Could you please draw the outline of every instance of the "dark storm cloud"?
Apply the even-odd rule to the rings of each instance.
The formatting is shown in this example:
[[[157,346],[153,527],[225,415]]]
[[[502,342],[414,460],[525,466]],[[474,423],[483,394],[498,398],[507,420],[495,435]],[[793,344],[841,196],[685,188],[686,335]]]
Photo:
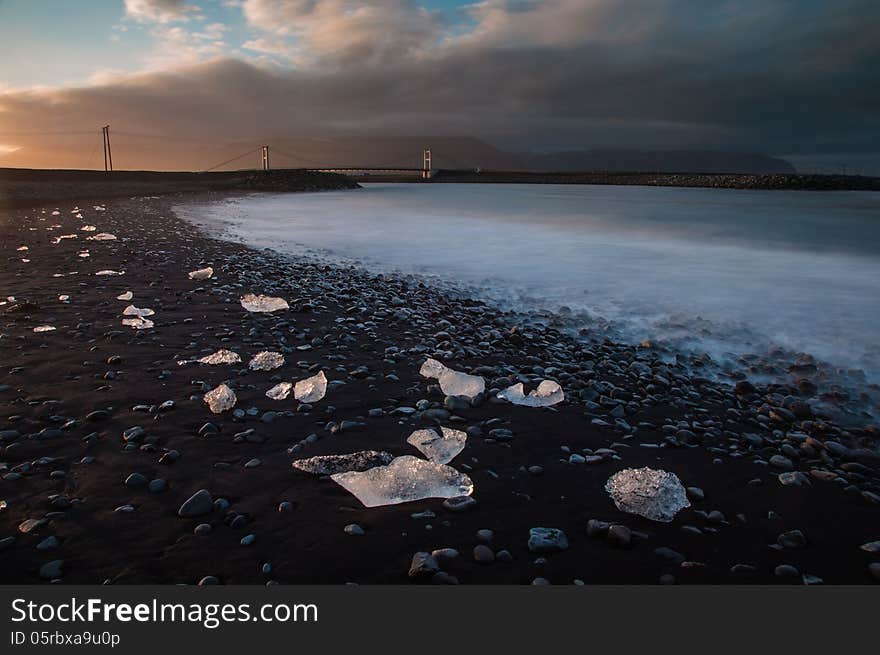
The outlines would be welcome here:
[[[418,34],[397,34],[399,44],[383,40],[383,49],[368,49],[369,39],[377,39],[375,16],[365,15],[363,24],[349,21],[343,29],[311,22],[321,10],[325,22],[352,3],[317,1],[289,3],[250,3],[265,26],[272,25],[272,6],[280,7],[272,38],[289,38],[291,61],[299,61],[310,46],[314,57],[302,68],[258,66],[241,60],[221,59],[185,68],[119,78],[101,86],[0,95],[0,131],[67,129],[109,122],[124,129],[230,141],[244,141],[271,134],[472,135],[510,146],[544,149],[605,147],[660,148],[725,148],[817,157],[880,153],[880,84],[880,5],[873,1],[813,2],[726,2],[558,0],[543,3],[488,1],[473,8],[474,27],[458,37],[445,35],[438,19],[408,2],[388,2],[389,24]],[[370,54],[369,61],[353,62],[348,54],[335,58],[334,40],[354,31],[353,42]],[[0,136],[0,142],[27,146],[26,139]],[[421,51],[414,44],[428,42],[431,46]]]

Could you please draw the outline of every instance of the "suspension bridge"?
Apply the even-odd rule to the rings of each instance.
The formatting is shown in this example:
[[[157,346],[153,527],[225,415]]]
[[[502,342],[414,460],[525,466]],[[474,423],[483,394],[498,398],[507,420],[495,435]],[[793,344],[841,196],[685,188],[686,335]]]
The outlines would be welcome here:
[[[261,170],[300,170],[343,174],[352,177],[367,177],[371,176],[429,180],[435,175],[430,147],[426,146],[421,153],[421,167],[412,167],[392,165],[378,165],[374,163],[329,165],[326,160],[320,161],[289,153],[273,145],[265,143],[201,169],[197,172]],[[127,148],[143,149],[142,142],[151,140],[198,144],[204,147],[214,146],[209,142],[159,134],[149,134],[119,130],[113,131],[113,142],[111,142],[110,124],[100,127],[104,172],[114,172],[114,143],[117,149],[117,162],[120,162],[118,139],[122,138],[124,145],[122,149],[123,162]],[[70,137],[93,136],[95,131],[68,131],[0,132],[0,136],[21,136],[59,139]],[[100,170],[101,164],[100,153],[96,141],[85,161],[85,168],[96,168]],[[349,157],[357,161],[356,157]]]

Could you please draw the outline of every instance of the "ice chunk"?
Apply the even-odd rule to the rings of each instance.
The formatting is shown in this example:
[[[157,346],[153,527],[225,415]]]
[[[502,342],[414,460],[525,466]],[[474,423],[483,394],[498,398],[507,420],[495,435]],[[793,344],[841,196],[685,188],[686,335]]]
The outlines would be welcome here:
[[[334,474],[331,479],[351,493],[367,507],[373,507],[398,504],[430,498],[451,498],[471,495],[473,491],[473,483],[468,476],[447,465],[434,463],[414,456],[403,456],[393,459],[388,465],[375,467],[363,472],[350,472]]]
[[[543,380],[538,386],[536,390],[531,391],[528,395],[524,395],[524,385],[520,383],[515,384],[505,389],[497,394],[498,398],[506,400],[514,404],[532,407],[537,407],[550,406],[558,403],[564,400],[564,392],[558,383],[548,380]]]
[[[316,375],[297,382],[294,387],[294,396],[296,400],[305,403],[313,403],[319,401],[325,396],[327,388],[327,378],[322,370]]]
[[[28,251],[29,249],[29,247],[24,245],[17,248],[17,251]]]
[[[57,329],[53,326],[45,325],[41,326],[38,326],[33,328],[33,332],[36,333],[40,333],[52,331],[54,331]]]
[[[289,305],[285,300],[281,298],[262,295],[246,294],[240,301],[243,308],[250,312],[269,313],[281,310],[289,309]]]
[[[106,269],[108,270],[102,270],[95,273],[96,276],[121,276],[126,273],[123,271],[118,271],[112,270]]]
[[[89,232],[94,232],[97,230],[96,226],[92,225],[83,225],[80,229],[80,231]]]
[[[193,280],[205,280],[210,278],[213,276],[214,270],[212,267],[208,267],[193,271],[188,274],[188,277]]]
[[[94,235],[86,238],[87,240],[100,241],[105,241],[116,240],[117,238],[116,236],[110,233],[99,233]]]
[[[289,382],[281,382],[267,391],[265,395],[273,400],[285,400],[288,396],[293,387],[293,384]]]
[[[465,432],[443,427],[441,427],[442,436],[432,428],[414,431],[406,441],[425,455],[430,461],[440,464],[446,464],[456,457],[465,447],[467,436]]]
[[[53,244],[58,245],[62,240],[71,239],[75,239],[79,236],[75,234],[70,234],[68,235],[62,235],[55,237],[52,241]]]
[[[235,393],[226,384],[221,384],[211,391],[207,392],[204,396],[204,400],[212,413],[218,414],[233,408],[237,401]]]
[[[272,351],[263,351],[256,354],[250,361],[249,366],[251,370],[269,371],[281,367],[285,361],[284,356],[280,353]]]
[[[128,316],[136,316],[142,318],[155,315],[155,313],[152,309],[146,308],[138,308],[133,305],[128,305],[123,311],[123,315]]]
[[[472,398],[485,391],[485,382],[483,378],[456,371],[447,367],[437,360],[429,358],[420,368],[420,374],[424,377],[437,379],[444,394],[454,396],[461,396]]]
[[[307,473],[318,475],[332,475],[349,472],[363,472],[378,466],[384,466],[390,463],[394,458],[390,453],[382,451],[366,450],[348,454],[338,455],[317,456],[293,461],[292,467]]]
[[[64,294],[58,296],[58,300],[62,302],[68,302],[71,296]]]
[[[117,300],[124,301],[130,301],[133,297],[133,293],[130,291],[126,291],[126,292],[118,296],[117,295]]]
[[[141,317],[135,317],[137,318],[122,319],[122,325],[131,327],[136,330],[153,328],[155,324],[151,320]]]
[[[202,357],[197,360],[200,363],[212,365],[220,365],[237,363],[241,362],[240,356],[231,350],[222,349],[210,355]]]
[[[671,522],[677,512],[690,506],[684,487],[676,475],[667,471],[650,469],[646,467],[639,469],[624,469],[611,476],[606,483],[605,488],[619,510],[660,522]]]
[[[422,365],[419,372],[424,377],[438,379],[442,373],[446,371],[447,367],[440,362],[432,358],[428,358]]]

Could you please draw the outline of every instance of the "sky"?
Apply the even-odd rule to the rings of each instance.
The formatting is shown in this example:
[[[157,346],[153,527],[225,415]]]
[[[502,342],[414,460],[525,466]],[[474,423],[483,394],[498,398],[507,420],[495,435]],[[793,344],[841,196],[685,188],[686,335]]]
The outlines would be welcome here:
[[[172,160],[183,142],[243,144],[270,137],[407,136],[473,136],[505,149],[541,152],[600,148],[738,150],[783,156],[805,171],[880,173],[880,1],[867,0],[485,0],[476,3],[447,0],[0,0],[0,165],[85,166],[84,147],[94,159],[95,130],[107,122],[120,132],[178,139],[161,152]]]

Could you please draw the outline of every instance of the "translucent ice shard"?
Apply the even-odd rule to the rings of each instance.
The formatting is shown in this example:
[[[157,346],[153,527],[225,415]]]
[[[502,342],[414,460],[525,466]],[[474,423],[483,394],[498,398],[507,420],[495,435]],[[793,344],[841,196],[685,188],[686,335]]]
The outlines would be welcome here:
[[[208,267],[196,270],[188,273],[188,277],[193,280],[205,280],[210,278],[213,276],[214,270],[212,267]]]
[[[130,301],[133,297],[133,293],[130,291],[126,291],[126,292],[118,296],[117,295],[117,300],[124,301]]]
[[[564,392],[558,383],[548,380],[543,380],[538,386],[536,390],[531,391],[528,395],[524,395],[524,386],[521,382],[511,386],[498,393],[497,397],[503,399],[515,404],[533,407],[551,406],[564,400]]]
[[[338,455],[317,456],[293,461],[292,467],[307,473],[318,475],[332,475],[350,472],[363,472],[378,466],[384,466],[390,463],[394,458],[392,454],[382,451],[366,450],[348,454]]]
[[[212,365],[222,365],[242,362],[240,356],[231,350],[222,349],[210,355],[202,357],[197,360],[200,363]]]
[[[117,238],[116,236],[110,233],[99,233],[94,235],[86,238],[89,240],[98,241],[105,241],[116,240]]]
[[[425,455],[430,461],[440,464],[446,464],[456,457],[465,447],[467,436],[465,432],[443,427],[441,429],[442,435],[437,433],[434,429],[425,429],[414,431],[406,441]]]
[[[154,327],[154,322],[146,318],[140,317],[134,317],[136,318],[122,319],[122,325],[131,327],[138,330],[143,329],[148,329]]]
[[[288,309],[289,305],[285,300],[281,298],[262,295],[246,294],[240,301],[243,308],[250,312],[267,313]]]
[[[251,360],[248,367],[252,370],[268,371],[281,367],[285,361],[284,357],[281,353],[270,351],[263,351],[256,354]]]
[[[327,388],[327,378],[322,370],[316,375],[297,382],[294,387],[294,396],[296,400],[305,403],[313,403],[319,401],[325,396]]]
[[[288,396],[293,387],[293,384],[289,382],[282,382],[277,384],[268,390],[265,395],[273,400],[285,400]]]
[[[605,488],[619,510],[660,522],[671,522],[677,512],[690,506],[684,487],[676,475],[667,471],[650,469],[646,467],[639,469],[624,469],[611,476],[606,483]]]
[[[351,493],[367,507],[373,507],[398,504],[430,498],[451,498],[471,495],[473,491],[473,483],[468,476],[447,465],[434,463],[411,455],[394,458],[388,465],[375,467],[363,472],[350,472],[334,474],[331,479]]]
[[[218,414],[233,408],[237,401],[235,393],[226,384],[221,384],[211,391],[207,392],[204,396],[204,400],[212,413]]]
[[[471,399],[485,390],[485,382],[483,378],[456,371],[447,367],[437,360],[429,358],[420,368],[420,376],[437,379],[444,394],[452,396],[464,396]]]
[[[33,332],[36,333],[41,333],[45,332],[54,331],[57,329],[53,326],[46,325],[42,326],[38,326],[33,328]]]
[[[424,377],[435,379],[438,379],[443,372],[447,370],[447,367],[440,362],[432,358],[428,358],[421,367],[419,373]]]
[[[133,305],[128,305],[123,311],[123,315],[128,316],[136,316],[142,318],[154,315],[155,313],[152,309],[146,308],[138,308]]]

